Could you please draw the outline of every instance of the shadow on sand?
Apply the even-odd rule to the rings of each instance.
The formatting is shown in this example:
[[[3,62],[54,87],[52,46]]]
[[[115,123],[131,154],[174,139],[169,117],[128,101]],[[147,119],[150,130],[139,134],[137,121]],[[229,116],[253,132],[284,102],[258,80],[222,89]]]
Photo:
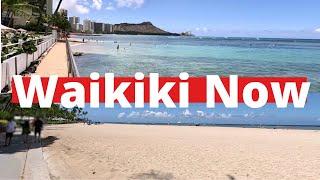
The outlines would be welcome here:
[[[150,171],[143,173],[134,174],[129,178],[132,179],[146,179],[163,180],[170,180],[174,178],[174,177],[171,173],[167,173],[154,170],[150,170]]]
[[[34,138],[33,136],[29,136],[29,142],[24,144],[22,135],[14,135],[14,136],[10,145],[8,146],[4,146],[2,143],[0,146],[0,154],[13,154],[19,152],[25,152],[29,150],[30,149],[36,149],[36,148],[49,146],[55,142],[55,141],[59,139],[54,136],[50,136],[43,138],[41,138],[41,143],[37,142],[34,142]]]
[[[227,176],[229,180],[235,180],[236,179],[233,175],[229,175],[229,173]]]

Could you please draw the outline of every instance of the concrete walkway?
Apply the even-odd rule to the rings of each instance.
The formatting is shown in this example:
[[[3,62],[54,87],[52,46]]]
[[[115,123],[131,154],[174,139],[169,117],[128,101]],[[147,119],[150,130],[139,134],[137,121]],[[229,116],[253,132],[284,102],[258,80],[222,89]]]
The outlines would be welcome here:
[[[57,75],[60,77],[68,77],[68,63],[66,47],[66,43],[64,42],[56,42],[56,43],[48,53],[43,59],[37,68],[36,73],[38,75],[39,75],[43,77],[47,77],[51,75]]]
[[[1,169],[0,179],[21,179],[26,159],[27,155],[27,148],[22,144],[21,143],[21,139],[22,138],[17,135],[13,137],[11,145],[7,147],[3,147],[5,139],[5,133],[1,133],[0,136],[0,171]],[[16,134],[20,133],[21,132],[17,132]]]
[[[1,171],[0,176],[0,180],[4,179],[17,180],[22,179],[35,180],[46,179],[50,179],[49,171],[46,162],[43,157],[42,148],[39,143],[30,143],[30,146],[23,143],[21,135],[20,136],[21,132],[17,131],[15,135],[10,146],[6,147],[2,147],[3,143],[1,143],[0,150],[0,169]],[[32,141],[34,137],[30,136],[30,141]],[[4,138],[3,134],[1,134],[1,140]]]
[[[50,178],[50,172],[49,174],[48,166],[45,161],[43,156],[42,147],[38,144],[33,144],[31,148],[28,151],[25,166],[24,171],[22,177],[22,179],[31,180],[49,180]]]

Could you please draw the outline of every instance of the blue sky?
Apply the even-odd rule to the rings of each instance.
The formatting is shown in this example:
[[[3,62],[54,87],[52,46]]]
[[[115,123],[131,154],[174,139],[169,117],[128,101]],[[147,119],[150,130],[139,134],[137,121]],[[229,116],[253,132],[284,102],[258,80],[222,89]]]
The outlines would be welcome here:
[[[191,31],[196,35],[211,36],[232,36],[277,37],[314,38],[320,38],[320,1],[318,0],[223,0],[64,0],[62,7],[68,9],[71,16],[81,16],[81,21],[86,18],[97,21],[109,23],[118,23],[122,22],[137,23],[145,21],[150,21],[155,25],[165,30],[174,32]],[[59,0],[53,0],[55,4]]]

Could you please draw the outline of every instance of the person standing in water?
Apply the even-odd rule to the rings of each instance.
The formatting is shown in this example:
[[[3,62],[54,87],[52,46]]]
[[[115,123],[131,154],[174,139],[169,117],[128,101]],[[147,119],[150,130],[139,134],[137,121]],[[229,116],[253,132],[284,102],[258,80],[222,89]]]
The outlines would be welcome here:
[[[43,122],[38,116],[34,122],[34,129],[35,141],[36,143],[38,139],[38,142],[41,142],[41,133],[43,126]],[[37,136],[38,134],[38,138],[37,140]]]
[[[117,48],[118,52],[120,48],[119,44],[118,43]]]

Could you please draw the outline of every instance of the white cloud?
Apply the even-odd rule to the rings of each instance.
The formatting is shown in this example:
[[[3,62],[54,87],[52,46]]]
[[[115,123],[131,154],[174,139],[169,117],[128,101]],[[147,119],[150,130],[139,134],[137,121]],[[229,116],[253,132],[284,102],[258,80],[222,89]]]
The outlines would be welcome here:
[[[82,5],[77,4],[76,6],[75,4],[75,9],[78,13],[83,14],[88,14],[90,12],[89,8],[86,7]]]
[[[76,4],[77,4],[77,0],[71,0],[67,2],[66,1],[62,1],[60,8],[61,10],[61,8],[68,9],[68,10],[73,6]],[[57,7],[59,0],[53,0],[53,9],[55,9]]]
[[[205,117],[206,116],[205,112],[201,111],[197,111],[197,116],[201,117]]]
[[[133,8],[139,8],[144,4],[144,0],[115,0],[115,1],[117,5],[117,7],[121,7],[120,8],[122,7]]]
[[[128,118],[137,118],[141,115],[139,114],[141,113],[137,112],[134,111],[130,113],[127,117]]]
[[[102,0],[93,0],[93,2],[92,7],[98,10],[100,10],[102,8],[103,2]]]
[[[167,112],[159,112],[146,110],[146,111],[139,113],[141,112],[136,112],[134,111],[130,113],[130,114],[125,117],[130,118],[173,118],[174,116],[174,115]],[[126,115],[124,113],[120,113],[118,116],[118,118],[122,118]]]
[[[213,120],[216,116],[215,113],[211,113],[207,115],[206,114],[206,118],[211,119],[212,118]]]
[[[62,2],[60,8],[66,9],[72,12],[80,14],[88,14],[90,11],[90,9],[85,5],[88,4],[87,0],[71,0],[65,1],[67,0],[63,1]],[[57,7],[59,0],[53,0],[53,11]]]
[[[148,117],[163,118],[171,118],[175,116],[171,114],[170,114],[167,112],[159,112],[149,111],[147,110],[142,113],[142,117]]]
[[[106,8],[106,10],[112,11],[116,9],[115,8],[111,2],[109,2]]]
[[[320,33],[320,28],[318,28],[314,30],[316,31],[314,32]]]
[[[228,119],[232,117],[233,116],[229,113],[230,114],[221,113],[223,114],[219,114],[219,117],[223,119]]]
[[[125,115],[125,113],[123,112],[121,113],[119,113],[117,117],[120,119],[124,117]]]
[[[210,30],[206,27],[199,27],[195,29],[196,31],[200,32],[204,32],[205,33],[209,31]]]
[[[245,118],[252,118],[256,117],[254,113],[250,112],[251,113],[247,113],[243,115]]]
[[[89,0],[82,0],[82,4],[86,6],[89,6],[91,4],[87,1]]]
[[[192,114],[187,108],[186,110],[182,112],[182,115],[186,117],[188,117],[192,116]]]

